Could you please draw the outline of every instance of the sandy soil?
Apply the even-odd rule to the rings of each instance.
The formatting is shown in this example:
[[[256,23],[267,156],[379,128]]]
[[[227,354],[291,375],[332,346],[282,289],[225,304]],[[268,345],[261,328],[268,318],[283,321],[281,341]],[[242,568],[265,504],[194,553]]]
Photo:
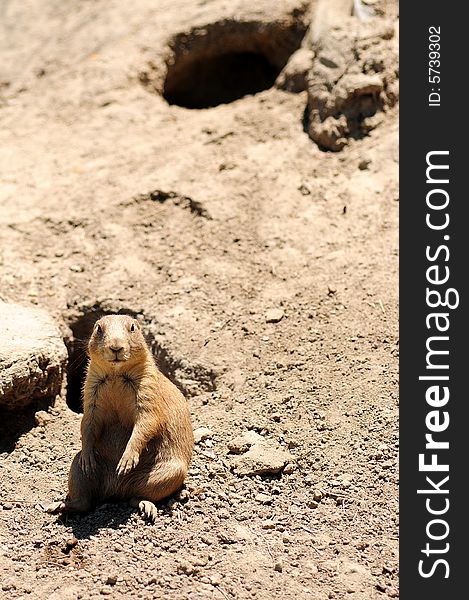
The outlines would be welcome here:
[[[274,87],[209,109],[191,109],[168,103],[158,90],[169,64],[204,42],[205,25],[215,23],[214,45],[223,40],[225,21],[239,14],[280,39],[278,22],[288,21],[287,55],[309,22],[305,2],[143,1],[136,3],[106,0],[76,2],[11,0],[0,3],[2,71],[0,75],[0,299],[45,307],[59,323],[70,354],[67,395],[49,405],[35,406],[25,413],[1,413],[0,435],[0,596],[6,598],[70,599],[102,597],[151,599],[344,598],[367,600],[398,596],[398,278],[397,105],[383,107],[380,120],[362,137],[351,139],[340,152],[325,152],[308,136],[305,117],[309,91],[293,93]],[[160,521],[149,526],[126,504],[107,504],[83,517],[59,518],[44,511],[44,506],[65,496],[70,461],[80,446],[79,383],[83,367],[83,342],[95,318],[116,311],[138,315],[163,370],[186,392],[195,428],[209,428],[197,445],[184,492],[159,506]],[[278,474],[240,475],[230,443],[248,430],[261,434],[270,447],[291,453],[291,461]],[[395,3],[378,2],[376,22],[397,16]],[[392,40],[378,47],[384,61],[392,54]],[[259,81],[272,82],[259,59]],[[38,408],[48,412],[35,419]]]

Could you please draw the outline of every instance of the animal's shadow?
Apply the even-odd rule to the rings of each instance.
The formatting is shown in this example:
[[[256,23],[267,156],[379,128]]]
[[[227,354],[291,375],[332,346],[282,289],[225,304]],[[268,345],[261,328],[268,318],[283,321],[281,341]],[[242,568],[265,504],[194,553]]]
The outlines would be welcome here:
[[[71,527],[74,537],[78,540],[88,539],[92,536],[100,532],[101,529],[111,529],[116,530],[126,527],[136,514],[140,520],[144,518],[139,515],[138,509],[130,506],[126,501],[116,500],[112,500],[96,507],[89,512],[82,514],[73,514],[63,513],[58,516],[56,523],[66,527]],[[171,506],[174,500],[179,498],[177,493],[175,495],[155,504],[159,513],[167,515],[172,515],[172,510]],[[151,520],[146,522],[151,525]]]
[[[137,511],[124,502],[109,502],[95,508],[89,512],[82,514],[75,514],[63,513],[58,516],[56,523],[71,528],[74,536],[77,540],[88,539],[93,535],[97,534],[102,529],[112,529],[116,530],[128,523],[131,518]]]

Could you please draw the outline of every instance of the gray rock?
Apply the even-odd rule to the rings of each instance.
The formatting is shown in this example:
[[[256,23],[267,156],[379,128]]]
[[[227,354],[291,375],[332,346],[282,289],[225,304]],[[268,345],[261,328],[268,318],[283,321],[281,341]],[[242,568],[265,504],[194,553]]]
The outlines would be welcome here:
[[[238,436],[229,442],[228,445],[229,452],[233,454],[241,454],[246,452],[255,444],[261,444],[265,443],[265,439],[257,433],[251,430],[249,430]]]
[[[222,575],[218,573],[215,573],[210,576],[210,583],[214,586],[218,586],[222,583],[223,579],[223,577]]]
[[[340,475],[337,478],[337,480],[341,486],[341,487],[346,488],[350,487],[354,478],[353,479],[353,475],[345,473]]]
[[[57,325],[48,313],[38,308],[0,302],[0,405],[10,409],[22,408],[38,398],[55,398],[61,391],[67,360],[67,351]]]
[[[235,471],[239,475],[246,475],[250,476],[254,475],[271,474],[279,473],[288,463],[294,460],[293,456],[289,453],[277,448],[270,444],[254,444],[245,454],[232,458],[232,465]]]
[[[46,412],[47,411],[40,410],[35,413],[35,421],[38,426],[43,427],[51,420],[51,415]]]
[[[194,430],[194,440],[196,445],[202,441],[209,439],[213,436],[213,432],[209,429],[205,427],[199,427]]]
[[[284,316],[284,311],[281,309],[274,308],[267,310],[267,311],[265,315],[265,319],[267,323],[276,323],[280,321]]]
[[[260,503],[263,504],[271,504],[272,502],[272,498],[270,495],[262,493],[258,493],[255,497],[255,500]]]

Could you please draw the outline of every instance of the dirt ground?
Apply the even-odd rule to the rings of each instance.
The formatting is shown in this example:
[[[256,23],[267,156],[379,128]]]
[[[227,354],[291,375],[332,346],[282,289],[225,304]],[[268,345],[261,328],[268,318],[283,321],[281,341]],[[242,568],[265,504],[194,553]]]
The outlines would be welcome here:
[[[378,599],[398,596],[398,105],[380,106],[380,118],[362,135],[351,136],[340,152],[327,151],[308,136],[307,118],[312,86],[296,93],[271,85],[281,67],[301,41],[311,18],[307,2],[188,0],[131,3],[114,0],[72,2],[3,0],[0,4],[0,299],[44,307],[58,321],[69,351],[68,387],[63,397],[21,413],[0,414],[0,594],[1,598],[82,599],[102,597],[156,599]],[[45,512],[46,505],[65,497],[70,461],[80,446],[80,386],[86,337],[96,317],[118,311],[138,316],[163,370],[186,392],[195,430],[202,427],[184,492],[159,506],[160,520],[150,526],[128,505],[108,503],[86,516],[62,518]],[[285,50],[271,74],[259,56],[242,56],[258,75],[235,84],[267,88],[218,105],[218,85],[203,66],[225,37],[236,51],[241,29],[226,33],[234,14],[250,22],[265,55],[272,35]],[[290,453],[289,463],[276,474],[241,475],[232,441],[249,430],[262,436],[270,448]],[[195,104],[217,104],[204,109],[180,107],[181,93],[163,86],[165,71],[177,60],[173,88],[197,67],[204,84]],[[377,29],[385,18],[398,22],[395,2],[371,2]],[[383,65],[392,56],[394,39],[377,46]],[[192,49],[199,51],[197,61],[189,62]],[[38,408],[48,412],[35,419]]]

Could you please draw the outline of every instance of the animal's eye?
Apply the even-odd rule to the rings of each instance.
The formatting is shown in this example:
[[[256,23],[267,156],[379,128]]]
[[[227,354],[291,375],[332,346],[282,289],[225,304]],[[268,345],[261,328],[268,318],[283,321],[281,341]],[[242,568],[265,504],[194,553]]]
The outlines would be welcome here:
[[[96,330],[98,334],[102,334],[103,333],[102,329],[100,325],[97,325],[97,326]]]
[[[136,327],[135,324],[131,324],[130,330],[131,332],[135,332],[136,331]]]

